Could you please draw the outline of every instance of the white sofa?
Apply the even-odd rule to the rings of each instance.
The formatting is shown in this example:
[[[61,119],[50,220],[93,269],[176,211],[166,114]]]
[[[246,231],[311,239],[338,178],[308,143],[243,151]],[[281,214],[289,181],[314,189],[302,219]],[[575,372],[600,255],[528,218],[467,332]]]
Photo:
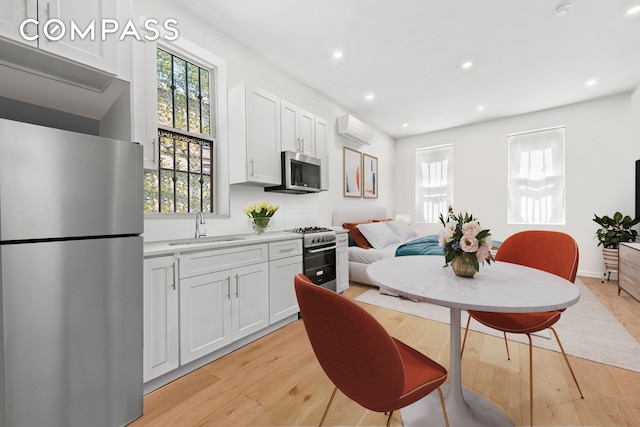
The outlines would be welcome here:
[[[343,223],[360,222],[364,222],[370,220],[382,220],[388,218],[386,207],[377,206],[372,207],[362,207],[336,208],[333,213],[332,224],[335,227],[342,227]],[[377,287],[369,278],[366,272],[366,268],[370,262],[352,261],[353,256],[356,251],[362,248],[349,248],[349,280]]]

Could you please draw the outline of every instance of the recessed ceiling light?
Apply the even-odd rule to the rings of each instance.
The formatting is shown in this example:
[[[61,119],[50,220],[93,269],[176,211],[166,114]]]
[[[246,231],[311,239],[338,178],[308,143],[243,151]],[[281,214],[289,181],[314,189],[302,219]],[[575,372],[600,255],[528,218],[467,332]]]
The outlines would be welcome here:
[[[633,7],[628,10],[627,10],[626,14],[629,15],[634,15],[640,13],[640,5],[638,5]]]
[[[403,127],[405,128],[409,126],[409,124],[407,123],[403,123],[402,126]]]
[[[477,111],[484,111],[486,108],[486,106],[481,104],[480,106],[479,104],[476,108]]]
[[[589,87],[592,87],[598,84],[598,80],[596,79],[590,79],[585,82],[585,85]]]
[[[334,58],[339,59],[343,57],[343,52],[341,51],[335,51],[333,54],[333,56]]]
[[[468,61],[461,64],[461,68],[464,69],[468,69],[472,67],[473,65],[474,64],[470,61]]]
[[[375,97],[373,93],[370,93],[365,95],[365,99],[370,101],[374,99]]]

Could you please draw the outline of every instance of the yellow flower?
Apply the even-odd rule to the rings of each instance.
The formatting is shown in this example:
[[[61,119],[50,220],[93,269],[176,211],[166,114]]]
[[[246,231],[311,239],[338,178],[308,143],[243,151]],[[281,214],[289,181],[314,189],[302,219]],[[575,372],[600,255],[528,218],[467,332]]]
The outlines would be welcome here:
[[[248,217],[253,218],[258,218],[271,217],[280,207],[263,200],[259,200],[255,202],[251,202],[244,208],[242,210]]]

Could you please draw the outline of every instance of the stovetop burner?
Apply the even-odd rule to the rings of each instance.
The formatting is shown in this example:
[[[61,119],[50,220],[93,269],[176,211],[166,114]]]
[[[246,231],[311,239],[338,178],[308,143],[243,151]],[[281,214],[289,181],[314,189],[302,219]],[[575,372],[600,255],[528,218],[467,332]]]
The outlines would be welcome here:
[[[332,230],[326,227],[313,226],[311,227],[305,227],[295,228],[289,231],[297,233],[308,234],[312,233],[316,233],[332,231]]]
[[[336,237],[336,232],[328,227],[311,226],[313,227],[306,227],[296,228],[288,231],[301,234],[303,235],[303,249],[315,248],[321,246],[328,246],[335,245]]]

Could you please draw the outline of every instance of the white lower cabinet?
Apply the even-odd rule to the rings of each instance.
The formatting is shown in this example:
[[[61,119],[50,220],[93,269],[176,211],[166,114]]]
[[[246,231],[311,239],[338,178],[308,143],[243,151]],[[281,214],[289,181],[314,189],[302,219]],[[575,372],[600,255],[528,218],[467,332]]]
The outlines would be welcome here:
[[[185,364],[227,345],[232,342],[231,329],[230,271],[223,271],[182,279],[180,283],[180,358],[181,364]]]
[[[145,258],[144,265],[144,382],[163,383],[179,376],[176,372],[186,373],[213,359],[211,353],[218,351],[220,355],[274,330],[296,319],[295,315],[299,310],[293,284],[293,277],[302,270],[302,244],[299,238],[259,244],[250,244],[220,249],[214,249]],[[185,366],[198,359],[202,361]]]
[[[231,280],[232,292],[231,298],[232,304],[232,338],[234,341],[249,335],[262,329],[269,325],[269,267],[268,263],[262,263],[232,270]]]
[[[226,346],[236,340],[258,331],[269,325],[268,306],[268,262],[181,279],[180,284],[180,363],[185,364]]]
[[[341,293],[349,288],[348,247],[348,233],[337,233],[336,244],[336,292]]]
[[[299,308],[296,295],[293,281],[296,274],[303,272],[302,249],[302,243],[301,239],[276,242],[269,244],[269,280],[270,284],[269,295],[269,312],[270,324],[273,324],[299,312]]]
[[[174,255],[153,258],[144,259],[144,283],[143,287],[144,299],[143,316],[144,320],[143,381],[146,382],[179,367],[179,322],[177,278],[177,261]]]
[[[293,314],[299,312],[299,308],[295,291],[293,279],[295,275],[302,272],[302,255],[295,256],[276,260],[269,263],[270,287],[269,299],[270,317],[270,323],[273,324]]]
[[[241,338],[268,326],[268,291],[269,287],[268,266],[268,244],[262,244],[182,254],[180,264],[180,364],[183,365],[221,348]]]

